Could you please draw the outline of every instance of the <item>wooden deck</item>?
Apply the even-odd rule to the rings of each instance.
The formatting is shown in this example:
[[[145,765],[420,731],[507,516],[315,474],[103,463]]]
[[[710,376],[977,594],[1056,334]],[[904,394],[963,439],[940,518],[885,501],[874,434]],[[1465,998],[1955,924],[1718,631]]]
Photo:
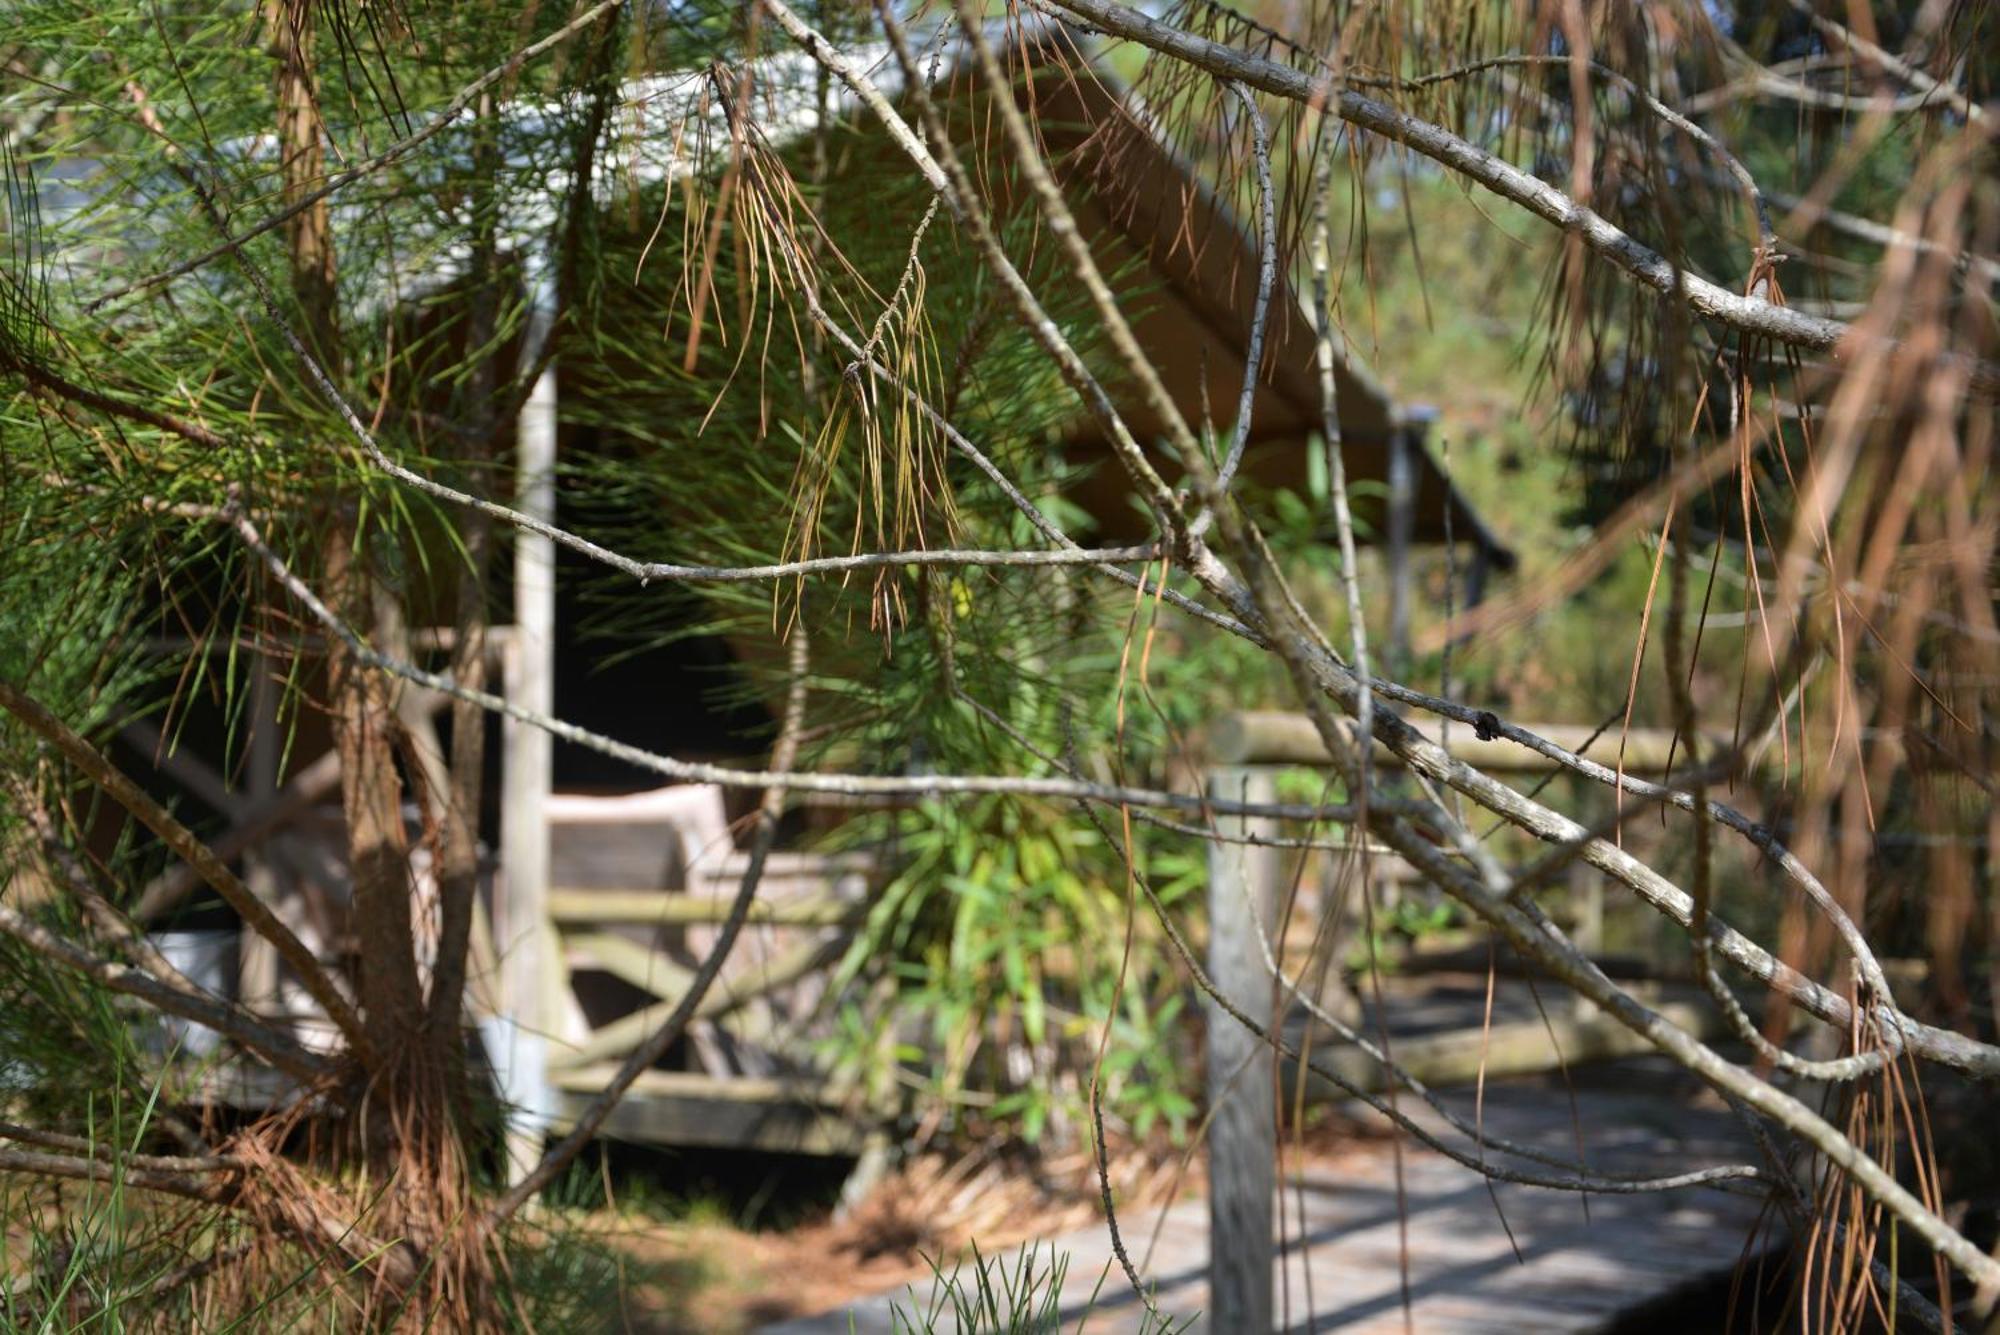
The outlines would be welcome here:
[[[1400,1201],[1393,1149],[1387,1140],[1364,1140],[1317,1159],[1289,1180],[1282,1195],[1285,1243],[1275,1281],[1280,1330],[1293,1331],[1464,1333],[1603,1330],[1634,1310],[1687,1285],[1730,1271],[1744,1254],[1760,1215],[1756,1200],[1706,1189],[1588,1199],[1499,1183],[1492,1194],[1476,1173],[1431,1152],[1405,1146]],[[1755,1158],[1730,1114],[1691,1099],[1661,1098],[1663,1075],[1650,1061],[1612,1063],[1579,1075],[1578,1105],[1589,1163],[1601,1169],[1657,1169]],[[1207,1203],[1191,1198],[1167,1209],[1157,1245],[1143,1271],[1162,1311],[1206,1332]],[[1140,1308],[1113,1260],[1102,1225],[1051,1240],[1068,1258],[1064,1330],[1074,1329],[1105,1266],[1112,1266],[1085,1328],[1096,1335],[1137,1330]],[[1505,1081],[1488,1089],[1485,1121],[1496,1134],[1561,1150],[1574,1150],[1569,1100],[1556,1080]],[[927,1282],[911,1292],[878,1295],[843,1310],[766,1327],[766,1335],[830,1335],[892,1331],[891,1301],[910,1311],[929,1295]],[[1141,1260],[1156,1214],[1120,1219],[1135,1262]],[[1462,1091],[1452,1097],[1469,1114],[1471,1098]]]
[[[871,1142],[873,1120],[830,1102],[823,1081],[738,1076],[725,1079],[695,1072],[650,1070],[643,1073],[606,1120],[600,1134],[611,1139],[684,1148],[719,1148],[830,1156],[860,1156]],[[567,1132],[581,1111],[607,1085],[614,1068],[609,1064],[556,1071],[553,1082],[557,1092],[553,1129]]]

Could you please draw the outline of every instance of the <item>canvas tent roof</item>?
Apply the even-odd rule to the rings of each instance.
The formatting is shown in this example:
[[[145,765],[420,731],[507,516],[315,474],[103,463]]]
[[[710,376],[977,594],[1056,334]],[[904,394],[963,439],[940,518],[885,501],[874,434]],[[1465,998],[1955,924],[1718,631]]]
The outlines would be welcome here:
[[[1016,36],[1015,62],[1029,71],[1015,86],[1023,105],[1032,99],[1041,132],[1077,220],[1106,273],[1137,259],[1147,273],[1146,294],[1125,310],[1137,337],[1186,421],[1233,415],[1246,366],[1259,265],[1257,243],[1240,217],[1154,127],[1143,106],[1098,62],[1078,61],[1075,35],[1042,24]],[[1445,477],[1421,442],[1421,415],[1401,405],[1337,340],[1334,360],[1344,462],[1362,520],[1379,532],[1381,496],[1399,432],[1410,447],[1415,489],[1413,539],[1444,542],[1448,505],[1451,537],[1480,546],[1498,568],[1511,568],[1515,560]],[[1268,318],[1264,366],[1255,397],[1244,474],[1252,482],[1304,492],[1322,409],[1313,318],[1281,269]],[[948,74],[947,116],[973,152],[1004,162],[1007,149],[975,112],[953,115],[985,94],[967,66]],[[1135,514],[1116,468],[1098,469],[1073,498],[1113,531],[1132,523]],[[1141,441],[1163,437],[1166,427],[1133,393],[1118,406]],[[1094,426],[1083,420],[1073,441],[1078,448],[1105,448]],[[998,208],[1009,208],[1007,172],[988,170]]]
[[[1189,422],[1220,405],[1233,412],[1242,382],[1258,268],[1257,246],[1241,218],[1155,128],[1147,112],[1070,28],[1026,15],[990,29],[1011,68],[1028,71],[1015,90],[1034,101],[1039,125],[1080,225],[1109,273],[1137,260],[1146,273],[1146,296],[1128,308],[1138,338]],[[1313,320],[1281,271],[1273,301],[1244,477],[1256,484],[1306,491],[1310,448],[1322,417]],[[625,84],[610,126],[622,170],[643,185],[716,170],[728,150],[730,131],[712,70],[693,70],[650,76]],[[1378,532],[1392,443],[1416,417],[1339,344],[1336,377],[1346,467],[1362,524]],[[976,105],[986,94],[963,38],[947,25],[933,33],[917,57],[944,115],[1001,212],[1027,203],[1009,196],[1006,149],[994,127],[980,124]],[[821,70],[805,53],[786,47],[759,58],[753,81],[756,125],[766,142],[782,148],[813,131],[820,114]],[[1414,541],[1441,542],[1450,535],[1481,548],[1496,569],[1510,569],[1515,559],[1447,480],[1418,438],[1412,447]],[[1118,467],[1107,457],[1070,497],[1097,519],[1104,537],[1135,536],[1141,521]],[[506,227],[523,250],[542,244],[552,228],[558,170],[547,193],[510,203],[516,214]],[[900,66],[885,43],[862,43],[844,49],[892,99],[908,101]],[[909,169],[860,102],[835,81],[826,91],[834,110],[877,139],[884,170]],[[1140,441],[1163,437],[1165,426],[1129,394],[1118,407]],[[1072,448],[1109,456],[1095,427],[1080,415]],[[557,113],[555,109],[523,104],[511,116],[524,130]],[[428,276],[437,282],[452,270],[431,257]],[[615,187],[600,177],[596,186],[610,205]]]
[[[1069,28],[1024,15],[991,30],[1017,72],[1016,95],[1034,101],[1041,131],[1077,218],[1108,273],[1138,265],[1145,272],[1145,295],[1127,306],[1137,336],[1188,422],[1232,412],[1242,384],[1258,270],[1257,245],[1240,217],[1154,127],[1149,114]],[[716,169],[731,138],[711,70],[650,75],[623,85],[608,128],[625,181],[661,183]],[[1272,306],[1244,476],[1253,483],[1304,491],[1321,412],[1313,321],[1281,270]],[[1364,526],[1380,531],[1380,504],[1394,442],[1414,417],[1343,347],[1336,348],[1336,381],[1346,469]],[[1007,150],[992,127],[976,124],[982,89],[963,39],[949,26],[935,30],[918,58],[948,119],[1001,210],[1026,203],[1008,198]],[[363,307],[380,307],[454,282],[471,258],[457,238],[426,240],[427,224],[418,216],[397,229],[401,244],[377,261],[387,268],[342,279]],[[757,125],[766,139],[782,146],[810,132],[820,115],[821,72],[806,53],[786,47],[757,60]],[[550,266],[539,261],[553,230],[566,169],[560,164],[531,165],[524,149],[506,148],[511,165],[544,187],[503,193],[500,229],[506,245],[522,257],[530,286],[546,284]],[[1418,439],[1413,445],[1413,540],[1436,543],[1451,535],[1481,548],[1498,569],[1514,559],[1449,483]],[[74,162],[51,179],[43,207],[62,267],[78,278],[94,272],[92,238],[65,246],[66,220],[84,220],[100,187],[92,163]],[[1072,498],[1096,518],[1107,537],[1132,536],[1140,522],[1122,476],[1109,459],[1080,484]],[[517,146],[543,139],[565,109],[524,100],[509,107],[504,142]],[[905,95],[900,67],[883,44],[857,44],[845,50],[894,99]],[[1118,406],[1141,442],[1165,436],[1164,425],[1132,394]],[[221,145],[246,163],[276,159],[268,139],[254,138]],[[831,90],[835,109],[872,133],[873,119],[836,81]],[[1108,455],[1096,428],[1080,415],[1072,449]],[[600,174],[592,184],[608,207],[619,185]],[[119,244],[144,251],[149,239],[130,235]],[[447,145],[469,127],[447,129]]]

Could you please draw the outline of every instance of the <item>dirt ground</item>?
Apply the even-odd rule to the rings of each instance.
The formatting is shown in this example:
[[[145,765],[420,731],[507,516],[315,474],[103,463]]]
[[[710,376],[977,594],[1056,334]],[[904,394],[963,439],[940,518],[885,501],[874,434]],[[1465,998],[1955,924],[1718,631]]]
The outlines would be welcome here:
[[[923,1155],[894,1171],[844,1218],[824,1218],[782,1231],[748,1232],[721,1221],[661,1222],[624,1215],[599,1219],[602,1236],[633,1263],[623,1313],[626,1330],[654,1335],[732,1335],[772,1322],[833,1308],[858,1297],[913,1284],[919,1298],[930,1295],[935,1258],[948,1267],[975,1243],[984,1255],[1010,1254],[1021,1245],[1081,1228],[1103,1217],[1095,1165],[1087,1149],[1051,1158],[1017,1154]],[[1160,1145],[1114,1147],[1110,1160],[1114,1198],[1128,1218],[1149,1219],[1163,1204],[1196,1193],[1206,1171],[1203,1158]],[[1341,1118],[1309,1130],[1301,1147],[1309,1161],[1336,1164],[1346,1155],[1386,1152],[1380,1133]]]
[[[1100,1213],[1088,1158],[1037,1164],[976,1154],[964,1157],[922,1156],[888,1177],[844,1218],[825,1218],[781,1231],[749,1232],[718,1220],[666,1224],[627,1216],[603,1220],[603,1236],[634,1263],[625,1309],[627,1330],[652,1333],[711,1332],[722,1335],[837,1306],[856,1297],[913,1284],[920,1295],[930,1291],[933,1257],[948,1264],[975,1243],[988,1255],[1084,1226]],[[1171,1192],[1178,1157],[1145,1153],[1113,1167],[1120,1200],[1155,1206]],[[1187,1181],[1198,1180],[1197,1166],[1188,1168]]]
[[[901,1250],[862,1255],[841,1227],[829,1224],[777,1233],[748,1233],[717,1222],[688,1225],[632,1225],[617,1240],[618,1249],[636,1262],[643,1276],[628,1289],[622,1312],[625,1330],[670,1335],[698,1332],[726,1335],[752,1330],[765,1323],[829,1308],[861,1295],[925,1280],[929,1271],[920,1258]]]

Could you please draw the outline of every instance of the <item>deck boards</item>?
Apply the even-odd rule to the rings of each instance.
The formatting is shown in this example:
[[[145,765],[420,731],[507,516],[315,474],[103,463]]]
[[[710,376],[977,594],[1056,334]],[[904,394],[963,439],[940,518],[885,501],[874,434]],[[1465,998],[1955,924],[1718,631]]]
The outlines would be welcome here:
[[[1708,1190],[1589,1198],[1588,1208],[1574,1195],[1499,1183],[1497,1199],[1522,1253],[1518,1261],[1485,1184],[1474,1172],[1432,1152],[1405,1145],[1403,1197],[1399,1207],[1393,1156],[1387,1141],[1362,1141],[1289,1176],[1282,1198],[1286,1237],[1277,1275],[1279,1328],[1290,1332],[1402,1332],[1592,1331],[1680,1286],[1732,1269],[1744,1254],[1760,1214],[1757,1200]],[[1745,1135],[1728,1112],[1686,1101],[1664,1104],[1619,1075],[1645,1066],[1620,1062],[1577,1092],[1592,1167],[1637,1170],[1753,1160]],[[1162,1310],[1206,1332],[1207,1206],[1197,1199],[1171,1206],[1145,1273]],[[1488,1089],[1485,1120],[1495,1134],[1558,1150],[1574,1148],[1569,1099],[1555,1081],[1504,1082]],[[767,1335],[827,1335],[891,1331],[890,1299],[913,1307],[908,1292],[873,1297],[846,1309],[766,1327]],[[1065,1330],[1073,1329],[1112,1251],[1101,1225],[1053,1240],[1069,1257]],[[1140,1308],[1114,1265],[1085,1328],[1094,1335],[1136,1331]],[[1139,1260],[1155,1222],[1151,1213],[1120,1220],[1134,1259]],[[1401,1220],[1407,1219],[1408,1327],[1403,1308]],[[1470,1112],[1469,1095],[1453,1096]]]

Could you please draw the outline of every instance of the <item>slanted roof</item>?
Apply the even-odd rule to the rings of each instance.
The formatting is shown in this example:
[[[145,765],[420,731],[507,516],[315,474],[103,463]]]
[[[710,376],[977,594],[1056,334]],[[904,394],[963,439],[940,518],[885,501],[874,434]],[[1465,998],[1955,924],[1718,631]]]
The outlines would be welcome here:
[[[1023,107],[1032,103],[1045,145],[1078,223],[1107,274],[1142,265],[1141,293],[1125,306],[1135,334],[1187,422],[1210,418],[1227,432],[1241,392],[1259,272],[1258,243],[1242,219],[1156,129],[1138,100],[1099,62],[1078,60],[1075,36],[1041,24],[1016,37],[1015,64],[1027,71],[1014,90]],[[1254,400],[1244,474],[1253,483],[1305,493],[1313,441],[1321,430],[1322,406],[1313,316],[1281,269],[1267,319],[1264,368]],[[1345,465],[1360,520],[1378,533],[1392,441],[1419,421],[1335,338],[1335,380]],[[1503,570],[1515,560],[1437,467],[1416,430],[1409,433],[1416,486],[1413,538],[1425,542],[1445,541],[1447,505],[1453,538],[1481,546]],[[1008,197],[1007,148],[997,130],[984,126],[976,104],[986,93],[970,65],[949,77],[948,117],[967,152],[992,159],[979,177],[992,185],[999,210],[1026,204]],[[1137,518],[1121,473],[1109,466],[1097,470],[1072,496],[1113,533],[1134,531]],[[1164,438],[1167,428],[1135,393],[1126,393],[1118,407],[1141,441]],[[1106,449],[1096,426],[1082,419],[1072,445],[1079,450]]]
[[[1242,384],[1259,263],[1256,243],[1244,221],[1157,129],[1144,108],[1070,28],[1025,14],[989,29],[1010,68],[1025,72],[1013,89],[1024,105],[1032,100],[1043,139],[1081,226],[1108,274],[1138,269],[1142,276],[1126,312],[1186,421],[1212,417],[1226,432]],[[1244,476],[1253,484],[1305,492],[1321,411],[1313,320],[1281,269],[1271,308]],[[609,126],[626,178],[643,183],[667,182],[716,169],[731,138],[711,70],[650,75],[624,84]],[[1336,384],[1346,470],[1363,527],[1378,533],[1392,440],[1412,417],[1343,345],[1336,345]],[[948,121],[999,210],[1033,206],[1014,190],[1004,138],[978,114],[986,90],[961,36],[948,27],[935,32],[919,57]],[[412,217],[381,268],[356,285],[366,312],[455,282],[470,258],[460,239],[433,238],[423,217]],[[785,47],[757,60],[757,127],[767,141],[781,146],[810,133],[820,117],[821,71],[806,53]],[[1515,561],[1417,443],[1413,539],[1443,542],[1448,509],[1453,537],[1479,545],[1504,570]],[[540,262],[567,174],[559,164],[540,174],[546,188],[504,192],[500,228],[503,244],[522,257],[531,286],[546,282],[550,266]],[[1106,459],[1072,493],[1109,538],[1137,535],[1143,522],[1097,428],[1080,414],[1072,449]],[[61,220],[81,214],[99,190],[92,164],[74,163],[46,202],[51,235],[62,245]],[[906,93],[900,67],[885,44],[867,42],[846,50],[893,99]],[[516,138],[532,140],[561,112],[556,106],[523,99],[505,111]],[[1166,426],[1130,392],[1118,406],[1141,441],[1164,438]],[[870,133],[880,133],[869,113],[835,80],[832,106]],[[261,161],[275,152],[267,136],[223,144],[224,153]],[[95,268],[87,241],[60,258],[75,273]],[[608,206],[619,188],[599,173],[592,186]],[[441,140],[456,144],[467,130],[462,122]],[[883,140],[884,160],[901,157]],[[336,214],[354,207],[336,196]]]
[[[1127,312],[1139,341],[1189,423],[1211,414],[1226,431],[1240,394],[1259,267],[1257,245],[1245,222],[1163,135],[1140,103],[1074,31],[1053,21],[1023,15],[988,29],[1008,68],[1023,72],[1014,89],[1023,106],[1032,102],[1041,135],[1077,218],[1106,273],[1140,272]],[[1254,485],[1305,492],[1322,413],[1313,319],[1281,269],[1268,320],[1263,374],[1252,410],[1253,433],[1242,473]],[[718,170],[731,136],[709,71],[682,71],[628,82],[612,124],[624,169],[645,183]],[[917,56],[947,125],[999,214],[1034,207],[1019,191],[1004,138],[979,107],[989,93],[963,37],[948,25],[933,32]],[[1414,418],[1337,338],[1336,387],[1346,469],[1363,533],[1381,533],[1391,442]],[[781,149],[812,132],[820,116],[821,72],[805,53],[785,47],[759,59],[754,80],[757,126],[764,141]],[[1451,536],[1483,548],[1497,569],[1511,568],[1515,559],[1446,478],[1415,435],[1414,541],[1443,542],[1449,506]],[[1104,461],[1070,492],[1108,539],[1142,536],[1144,522],[1100,432],[1080,410],[1072,451]],[[850,170],[908,171],[906,160],[859,101],[837,79],[825,92],[834,110],[878,142],[876,152],[847,157]],[[860,43],[844,50],[890,98],[909,101],[900,64],[883,43]],[[1141,442],[1166,437],[1165,425],[1130,392],[1113,398]],[[521,235],[547,235],[547,219],[530,207]],[[546,112],[523,106],[512,114],[528,119]]]

